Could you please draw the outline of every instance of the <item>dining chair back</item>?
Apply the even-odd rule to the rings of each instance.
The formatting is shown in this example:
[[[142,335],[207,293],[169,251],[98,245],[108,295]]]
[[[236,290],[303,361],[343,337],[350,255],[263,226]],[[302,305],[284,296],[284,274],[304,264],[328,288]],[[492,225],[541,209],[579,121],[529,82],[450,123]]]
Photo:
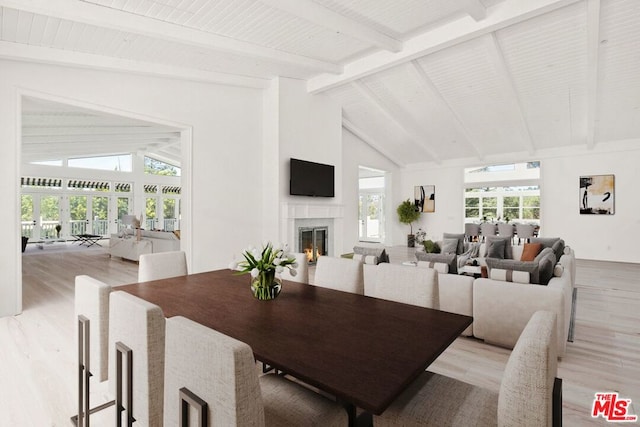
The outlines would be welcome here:
[[[297,425],[320,426],[347,426],[347,414],[340,404],[330,400],[306,387],[275,374],[258,375],[252,350],[247,344],[183,317],[177,316],[166,320],[166,355],[164,425],[172,427],[180,425],[182,403],[179,396],[185,393],[195,397],[200,407],[206,408],[201,412],[208,420],[208,426],[290,426]]]
[[[160,307],[123,291],[115,291],[110,294],[109,319],[109,346],[111,350],[109,361],[109,387],[112,394],[118,399],[118,381],[125,382],[132,394],[126,393],[127,399],[131,399],[132,407],[127,404],[125,408],[127,419],[136,419],[136,425],[145,426],[162,426],[163,410],[165,333],[165,317]],[[118,353],[124,346],[130,350],[133,363],[123,362],[131,376],[127,379],[119,379],[117,359],[121,357]],[[119,407],[116,411],[116,418],[121,420],[121,411]]]
[[[518,244],[520,244],[522,239],[523,240],[528,243],[530,239],[534,236],[534,226],[530,224],[516,223],[516,232],[518,240]]]
[[[489,236],[495,236],[497,228],[496,224],[492,223],[485,222],[480,225],[480,230],[483,242],[484,241],[486,241],[486,237]]]
[[[480,232],[480,224],[470,223],[465,223],[465,238],[469,241],[473,241],[475,237],[475,239],[479,238]]]
[[[385,427],[403,425],[423,425],[427,426],[456,425],[501,426],[514,425],[528,427],[561,425],[561,395],[562,381],[557,378],[556,315],[550,311],[539,311],[534,314],[523,331],[510,356],[504,371],[502,382],[498,393],[445,376],[427,371],[421,375],[396,399],[382,415],[374,417],[374,426]]]
[[[296,275],[292,276],[287,268],[279,275],[283,280],[287,280],[302,283],[309,283],[309,267],[307,255],[303,253],[293,253],[292,255],[295,257],[297,265],[296,271]]]
[[[188,271],[186,259],[186,255],[184,251],[169,251],[167,252],[162,252],[140,255],[139,261],[138,278],[138,282],[143,282],[179,276],[187,275]]]
[[[74,304],[76,324],[78,326],[78,316],[82,316],[89,320],[89,337],[91,374],[97,381],[101,382],[106,380],[108,375],[108,359],[109,349],[108,345],[109,329],[109,296],[112,290],[111,286],[87,275],[80,275],[75,277],[75,297]]]
[[[108,377],[108,362],[109,314],[109,296],[112,290],[111,286],[87,275],[80,275],[75,277],[75,293],[74,304],[77,346],[78,386],[78,413],[71,418],[77,426],[89,426],[91,414],[111,405],[111,403],[90,408],[91,382],[89,378],[93,377],[98,382],[104,382]]]
[[[346,258],[339,258],[327,256],[320,256],[317,261],[313,283],[314,285],[338,290],[362,295],[364,293],[363,270],[363,263]]]
[[[428,308],[439,309],[438,272],[434,269],[420,268],[395,264],[384,263],[375,266],[369,265],[364,265],[364,295],[373,297]]]
[[[514,228],[513,224],[507,223],[499,223],[498,226],[498,236],[501,237],[506,237],[510,239],[513,239],[514,233]]]

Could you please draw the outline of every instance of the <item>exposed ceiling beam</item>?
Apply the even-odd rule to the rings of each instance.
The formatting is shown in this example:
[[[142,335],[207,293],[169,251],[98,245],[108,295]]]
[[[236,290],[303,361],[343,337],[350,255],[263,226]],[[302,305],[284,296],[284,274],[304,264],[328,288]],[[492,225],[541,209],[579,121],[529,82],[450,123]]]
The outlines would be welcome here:
[[[23,124],[22,135],[31,137],[36,136],[47,136],[51,137],[60,136],[80,136],[111,135],[115,136],[122,135],[139,135],[146,136],[161,133],[165,136],[180,137],[180,131],[172,131],[150,126],[144,126],[130,127],[125,125],[121,126],[77,126],[35,126],[37,127],[24,126],[24,119],[25,115],[23,113]]]
[[[352,123],[348,118],[343,115],[342,126],[357,137],[395,164],[400,167],[404,167],[405,163],[403,162],[397,157],[384,148],[384,144],[377,141],[374,138],[367,134]]]
[[[535,147],[529,126],[524,115],[524,110],[516,89],[512,76],[508,68],[495,34],[493,33],[484,37],[489,57],[498,75],[498,79],[502,84],[507,96],[506,101],[510,100],[513,105],[513,113],[516,117],[519,123],[524,146],[530,155],[534,155]]]
[[[402,49],[402,42],[359,22],[353,20],[331,10],[311,0],[260,0],[262,3],[304,19],[315,24],[355,38],[359,40],[376,46],[391,52],[400,52]]]
[[[597,108],[598,98],[597,94],[599,75],[598,70],[600,39],[600,0],[588,0],[587,5],[587,102],[587,147],[591,149],[595,146],[595,131],[597,118]]]
[[[112,8],[97,5],[78,0],[31,0],[27,1],[19,0],[0,0],[0,6],[27,11],[34,13],[120,31],[152,37],[163,40],[255,58],[259,58],[273,62],[290,64],[314,70],[331,73],[339,73],[343,70],[339,65],[332,63],[285,52],[281,50],[270,48],[167,22],[142,16]]]
[[[420,133],[415,131],[415,126],[406,119],[403,114],[398,114],[381,101],[379,97],[363,83],[359,81],[356,81],[351,83],[357,91],[372,105],[374,106],[385,116],[392,122],[396,124],[415,145],[419,147],[437,163],[441,162],[439,157],[428,144],[425,144],[421,138]]]
[[[464,17],[405,41],[401,52],[395,53],[384,51],[380,51],[354,61],[344,66],[344,72],[339,75],[322,74],[307,80],[307,90],[312,93],[318,93],[353,81],[372,74],[444,49],[472,39],[550,12],[582,0],[524,0],[522,1],[505,1],[497,4],[489,9],[486,18],[480,21],[476,21],[468,15]]]
[[[462,0],[462,6],[464,11],[472,17],[475,21],[479,21],[485,19],[487,15],[487,10],[480,0]]]
[[[147,63],[97,55],[23,44],[0,41],[0,58],[50,64],[75,66],[80,68],[97,69],[124,72],[162,77],[176,78],[194,81],[223,84],[244,87],[263,89],[269,86],[270,80],[215,72],[203,71],[159,64]]]
[[[156,133],[158,134],[140,135],[103,135],[99,134],[81,135],[67,135],[47,136],[43,135],[33,136],[23,136],[22,141],[29,144],[76,143],[93,143],[100,142],[106,144],[122,141],[136,142],[137,141],[158,141],[162,142],[177,141],[181,137],[164,133]]]
[[[424,70],[417,62],[415,59],[409,63],[410,69],[416,77],[420,86],[429,97],[438,99],[443,107],[450,113],[459,132],[463,134],[472,148],[476,156],[481,160],[483,159],[482,151],[480,148],[480,144],[467,129],[459,115],[433,83]]]

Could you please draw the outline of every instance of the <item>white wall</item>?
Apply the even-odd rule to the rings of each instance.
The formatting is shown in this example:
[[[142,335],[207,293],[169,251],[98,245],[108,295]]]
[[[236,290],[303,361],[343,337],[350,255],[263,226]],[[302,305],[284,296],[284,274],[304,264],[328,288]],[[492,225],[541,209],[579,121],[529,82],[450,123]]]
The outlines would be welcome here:
[[[342,133],[343,173],[343,187],[342,191],[344,203],[344,242],[343,253],[351,252],[353,247],[358,244],[359,239],[358,220],[359,174],[359,167],[363,166],[387,172],[385,179],[387,190],[385,204],[386,219],[385,226],[386,245],[390,245],[393,240],[393,233],[394,225],[397,221],[396,208],[393,195],[399,193],[401,189],[399,175],[399,167],[384,156],[372,148],[343,127]]]
[[[4,277],[0,286],[0,316],[21,312],[21,268],[19,220],[19,145],[20,93],[27,93],[31,96],[41,95],[57,101],[68,99],[75,104],[113,112],[125,112],[135,117],[184,125],[192,134],[192,164],[183,164],[183,198],[192,202],[183,206],[182,245],[188,252],[191,270],[195,272],[227,266],[233,255],[261,235],[262,194],[260,180],[262,172],[262,94],[260,90],[116,73],[7,61],[0,62],[0,143],[2,147],[0,188],[7,204],[16,208],[0,210],[0,223],[13,225],[13,231],[0,241],[4,256],[0,258],[0,273]]]
[[[305,81],[285,78],[276,78],[269,90],[265,91],[265,104],[273,110],[264,112],[265,122],[265,129],[269,131],[269,146],[278,152],[279,158],[278,162],[277,191],[270,187],[263,190],[279,201],[279,206],[270,205],[265,214],[271,225],[275,216],[281,220],[277,230],[264,230],[264,238],[286,242],[295,250],[297,244],[292,225],[294,219],[287,218],[288,206],[315,206],[314,212],[340,212],[343,201],[342,190],[342,159],[341,108],[336,101],[325,95],[312,95],[307,92]],[[335,166],[335,198],[318,197],[294,196],[289,195],[289,158],[295,158]],[[343,219],[340,215],[332,219],[332,232],[333,236],[329,254],[335,255],[341,253],[343,245],[342,236],[342,227]],[[270,186],[274,183],[273,174],[270,178]]]
[[[624,141],[598,144],[594,149],[576,148],[541,151],[532,159],[502,157],[485,160],[484,164],[541,160],[541,234],[550,237],[560,236],[576,250],[576,258],[636,263],[640,262],[640,253],[637,249],[637,244],[640,239],[640,198],[637,191],[640,175],[638,164],[640,157],[640,141]],[[402,170],[401,189],[395,196],[395,207],[401,200],[412,198],[413,186],[431,184],[436,185],[436,212],[432,214],[422,214],[419,225],[426,230],[429,238],[439,240],[444,232],[463,232],[464,214],[463,207],[464,167],[478,166],[477,160],[447,165],[414,165]],[[615,215],[579,215],[579,176],[600,174],[615,174]],[[394,244],[404,244],[408,228],[398,222],[396,217],[393,239]]]

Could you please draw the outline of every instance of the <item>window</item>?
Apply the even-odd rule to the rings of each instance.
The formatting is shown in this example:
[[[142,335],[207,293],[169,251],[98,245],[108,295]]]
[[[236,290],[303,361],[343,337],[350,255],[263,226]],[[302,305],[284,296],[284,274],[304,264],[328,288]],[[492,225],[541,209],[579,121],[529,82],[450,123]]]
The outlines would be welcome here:
[[[179,167],[148,157],[144,157],[144,165],[145,173],[148,174],[168,176],[181,176],[181,170]]]
[[[465,170],[465,222],[495,221],[502,220],[538,223],[540,219],[540,190],[539,186],[540,168],[540,162],[530,162],[526,163],[484,166]]]
[[[104,170],[127,172],[132,172],[132,154],[124,154],[122,155],[97,157],[77,158],[72,158],[68,159],[68,166],[71,167]]]

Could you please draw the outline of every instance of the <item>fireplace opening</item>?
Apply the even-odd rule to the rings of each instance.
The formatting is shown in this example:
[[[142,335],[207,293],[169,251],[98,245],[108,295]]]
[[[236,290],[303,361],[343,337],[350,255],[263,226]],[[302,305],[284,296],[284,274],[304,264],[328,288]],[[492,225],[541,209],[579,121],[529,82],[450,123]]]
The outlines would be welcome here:
[[[300,227],[298,230],[299,246],[298,248],[300,252],[305,254],[310,265],[311,264],[315,264],[317,260],[318,256],[328,255],[328,227]]]

